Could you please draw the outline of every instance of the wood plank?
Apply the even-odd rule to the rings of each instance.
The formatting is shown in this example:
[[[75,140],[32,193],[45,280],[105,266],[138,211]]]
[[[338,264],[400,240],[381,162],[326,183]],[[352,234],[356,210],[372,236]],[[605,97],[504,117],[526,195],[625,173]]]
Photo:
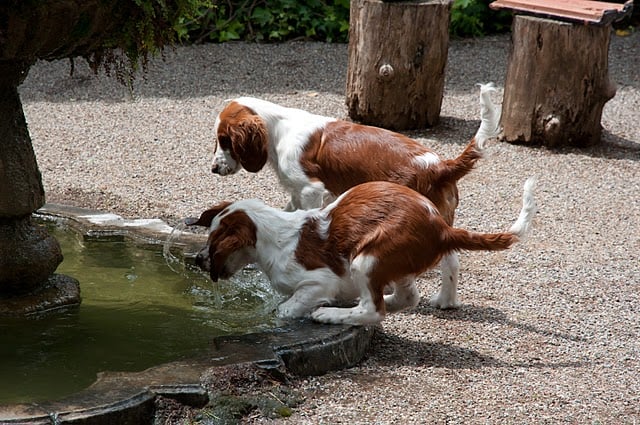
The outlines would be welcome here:
[[[578,22],[588,24],[606,25],[630,15],[633,7],[633,0],[628,0],[624,3],[610,3],[597,1],[581,0],[496,0],[489,5],[493,10],[503,9],[508,9],[512,10],[516,13],[545,17],[573,22]]]

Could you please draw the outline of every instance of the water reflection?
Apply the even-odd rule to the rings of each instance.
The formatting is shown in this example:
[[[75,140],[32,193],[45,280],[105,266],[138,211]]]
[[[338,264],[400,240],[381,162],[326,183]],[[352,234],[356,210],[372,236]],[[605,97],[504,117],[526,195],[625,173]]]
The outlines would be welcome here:
[[[257,270],[249,268],[229,282],[212,283],[206,275],[191,267],[180,264],[169,266],[161,250],[144,249],[124,241],[86,240],[72,231],[56,228],[54,232],[62,247],[65,259],[57,271],[74,277],[80,281],[82,300],[80,309],[34,318],[0,318],[0,403],[29,402],[62,397],[85,387],[93,382],[100,371],[139,371],[154,365],[198,354],[206,349],[213,337],[228,334],[240,334],[274,328],[274,312],[279,299],[263,276]]]

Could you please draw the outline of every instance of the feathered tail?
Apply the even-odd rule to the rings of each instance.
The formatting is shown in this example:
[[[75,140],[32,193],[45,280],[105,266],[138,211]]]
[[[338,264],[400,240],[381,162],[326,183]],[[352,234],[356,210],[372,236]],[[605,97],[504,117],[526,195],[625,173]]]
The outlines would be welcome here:
[[[479,84],[480,88],[481,121],[481,124],[474,137],[474,138],[480,150],[484,149],[486,141],[497,136],[499,134],[500,128],[499,123],[501,114],[492,102],[491,97],[491,93],[496,91],[495,84],[491,82],[486,84]]]
[[[523,205],[517,220],[508,232],[496,233],[484,233],[470,232],[464,229],[454,228],[450,229],[445,238],[444,244],[448,251],[469,250],[484,250],[493,251],[506,249],[523,238],[529,229],[537,209],[536,203],[534,198],[535,178],[531,177],[525,182],[523,194]]]
[[[480,106],[481,124],[475,135],[468,144],[462,153],[454,159],[444,161],[444,166],[438,178],[438,184],[442,184],[446,182],[458,181],[472,170],[478,159],[482,158],[485,144],[490,139],[497,136],[499,132],[499,127],[500,113],[496,108],[491,99],[490,93],[496,90],[494,83],[480,84]]]

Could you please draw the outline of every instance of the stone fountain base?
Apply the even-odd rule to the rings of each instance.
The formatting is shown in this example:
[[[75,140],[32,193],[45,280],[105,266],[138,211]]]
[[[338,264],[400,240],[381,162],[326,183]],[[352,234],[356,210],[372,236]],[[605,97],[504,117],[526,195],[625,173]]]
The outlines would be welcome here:
[[[0,316],[21,316],[39,314],[45,313],[63,308],[71,308],[79,306],[81,301],[79,283],[77,280],[69,276],[58,274],[52,274],[42,287],[31,293],[7,298],[0,298]]]
[[[58,241],[41,226],[33,223],[30,214],[22,217],[5,218],[0,220],[0,316],[19,316],[42,313],[52,310],[72,306],[77,306],[80,302],[80,290],[78,281],[70,277],[53,273],[64,258]]]

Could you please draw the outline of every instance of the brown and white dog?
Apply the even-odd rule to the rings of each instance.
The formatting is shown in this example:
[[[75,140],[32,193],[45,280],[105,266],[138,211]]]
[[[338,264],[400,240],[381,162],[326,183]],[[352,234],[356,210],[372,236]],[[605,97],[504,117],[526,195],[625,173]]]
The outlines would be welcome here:
[[[452,160],[443,160],[434,152],[417,141],[396,132],[313,114],[303,110],[285,107],[259,99],[244,97],[233,100],[219,113],[214,124],[217,141],[211,172],[224,176],[235,173],[242,168],[250,172],[259,172],[268,162],[275,171],[282,186],[291,193],[291,199],[285,210],[320,208],[350,188],[367,181],[391,181],[416,190],[431,200],[449,225],[453,225],[455,210],[458,204],[457,181],[471,170],[481,154],[484,143],[498,133],[499,113],[491,102],[490,93],[495,89],[492,83],[480,86],[481,123],[480,128],[460,156]],[[441,265],[442,275],[440,292],[431,299],[431,305],[441,308],[454,308],[459,306],[457,294],[459,263],[457,252],[443,256]]]
[[[449,226],[430,200],[409,188],[389,182],[368,182],[350,189],[325,208],[288,212],[268,206],[259,200],[243,200],[233,203],[225,202],[202,213],[199,219],[189,219],[186,224],[210,227],[207,245],[197,254],[196,263],[204,270],[209,271],[212,281],[228,278],[247,264],[256,263],[267,276],[275,289],[289,298],[278,306],[278,315],[283,318],[311,317],[318,322],[360,325],[378,323],[389,313],[416,306],[420,300],[415,280],[420,274],[436,265],[444,255],[460,250],[505,250],[526,234],[537,208],[533,196],[534,180],[528,179],[524,189],[523,204],[518,220],[507,232],[490,234],[471,232]],[[351,303],[352,307],[336,307]],[[386,287],[393,290],[385,295]]]

